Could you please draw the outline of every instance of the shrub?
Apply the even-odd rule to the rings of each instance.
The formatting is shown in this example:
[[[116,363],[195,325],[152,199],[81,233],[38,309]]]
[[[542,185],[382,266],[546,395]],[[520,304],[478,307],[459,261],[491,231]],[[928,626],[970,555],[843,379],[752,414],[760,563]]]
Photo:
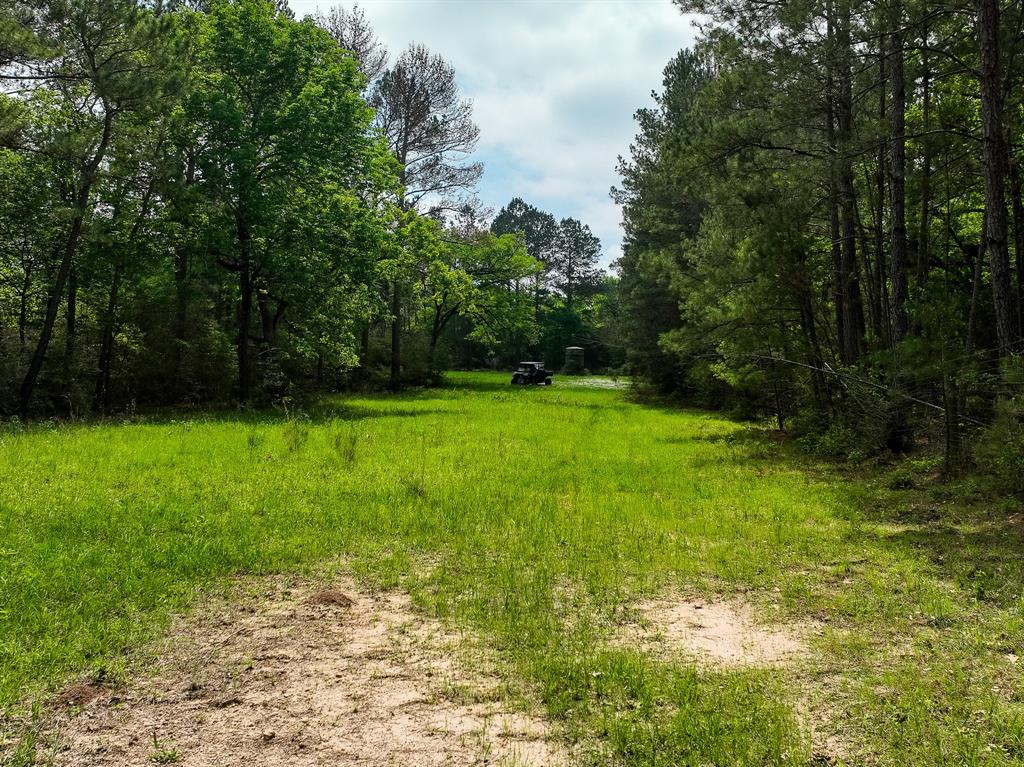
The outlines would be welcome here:
[[[991,425],[982,431],[974,447],[974,457],[981,471],[993,478],[1000,489],[1015,493],[1024,492],[1024,427],[1022,427],[1022,415],[1024,415],[1024,397],[1014,397],[1002,400],[997,403],[993,421]]]

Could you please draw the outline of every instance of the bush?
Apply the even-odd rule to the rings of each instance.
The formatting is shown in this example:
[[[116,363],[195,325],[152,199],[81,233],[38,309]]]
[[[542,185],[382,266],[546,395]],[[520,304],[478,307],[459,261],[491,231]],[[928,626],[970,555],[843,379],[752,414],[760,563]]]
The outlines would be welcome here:
[[[1024,413],[1024,398],[1014,397],[997,402],[993,423],[982,431],[974,447],[974,457],[980,470],[994,479],[1000,489],[1015,493],[1024,492],[1024,425],[1021,420]]]
[[[809,433],[797,439],[802,448],[811,453],[833,459],[844,460],[848,459],[855,453],[863,455],[863,450],[860,437],[854,429],[844,423],[834,423],[823,431]]]

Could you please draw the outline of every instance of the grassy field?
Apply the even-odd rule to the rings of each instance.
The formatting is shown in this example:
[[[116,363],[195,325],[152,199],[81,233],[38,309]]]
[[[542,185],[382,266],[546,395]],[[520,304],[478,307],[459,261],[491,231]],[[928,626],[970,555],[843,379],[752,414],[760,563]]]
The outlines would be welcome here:
[[[1024,712],[1019,655],[1024,656],[1022,525],[1017,508],[935,484],[919,487],[907,467],[871,483],[806,464],[768,436],[712,415],[647,407],[630,402],[622,390],[565,383],[546,389],[511,389],[503,375],[451,374],[449,387],[404,395],[333,397],[302,413],[217,415],[120,423],[7,428],[0,436],[0,705],[15,712],[83,672],[117,680],[130,650],[143,645],[202,588],[215,588],[231,575],[347,568],[369,583],[408,589],[420,609],[473,633],[497,654],[511,684],[537,697],[584,764],[675,765],[805,765],[839,763],[845,752],[851,764],[996,765],[1024,763]],[[791,670],[716,670],[651,657],[609,641],[626,608],[643,597],[677,589],[741,597],[773,620],[817,623],[813,661]],[[807,718],[826,718],[842,748],[826,758],[805,735]]]

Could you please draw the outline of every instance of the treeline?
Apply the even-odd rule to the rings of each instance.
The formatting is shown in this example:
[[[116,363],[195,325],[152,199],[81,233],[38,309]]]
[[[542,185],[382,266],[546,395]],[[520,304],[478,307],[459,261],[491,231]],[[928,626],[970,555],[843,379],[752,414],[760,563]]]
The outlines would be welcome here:
[[[957,5],[891,0],[763,3],[677,0],[681,10],[706,14],[707,24],[695,49],[681,52],[665,69],[664,87],[655,107],[638,112],[640,134],[620,169],[627,240],[621,262],[623,319],[630,367],[659,391],[776,418],[822,449],[857,456],[886,446],[901,451],[925,441],[943,444],[948,469],[975,457],[1017,482],[1024,466],[1019,393],[1024,279],[1024,216],[1021,163],[1024,8],[985,0]]]
[[[121,0],[11,0],[0,4],[0,353],[0,411],[25,415],[76,415],[142,405],[214,402],[271,402],[313,389],[429,382],[454,355],[474,365],[538,346],[543,336],[537,286],[548,286],[548,252],[531,256],[515,226],[491,230],[472,193],[483,167],[470,159],[480,133],[447,61],[419,45],[411,45],[392,61],[360,10],[339,8],[299,21],[283,2],[260,0],[161,1]],[[574,290],[587,280],[574,273],[566,282]]]
[[[538,270],[518,287],[528,295],[537,332],[525,345],[506,345],[497,361],[503,364],[513,364],[523,358],[538,359],[557,369],[562,364],[566,347],[577,346],[584,348],[586,369],[594,371],[618,371],[625,359],[619,340],[618,280],[600,269],[601,243],[588,226],[573,217],[556,220],[554,216],[518,198],[514,199],[500,210],[491,223],[490,231],[499,236],[513,234],[519,236],[527,252],[538,264]],[[464,356],[458,363],[468,364]]]

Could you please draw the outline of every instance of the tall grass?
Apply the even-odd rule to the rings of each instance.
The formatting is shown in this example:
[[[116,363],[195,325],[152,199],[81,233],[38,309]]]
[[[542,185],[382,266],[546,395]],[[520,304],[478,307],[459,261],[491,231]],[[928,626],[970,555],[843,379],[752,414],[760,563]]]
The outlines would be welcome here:
[[[935,764],[1008,764],[1024,754],[1018,700],[963,690],[1008,674],[978,635],[996,625],[1016,642],[1023,636],[1013,605],[978,606],[975,595],[948,582],[924,551],[895,543],[861,510],[869,500],[843,485],[823,482],[734,423],[707,414],[649,408],[628,402],[622,391],[562,384],[546,389],[512,389],[498,376],[453,373],[448,388],[399,396],[337,397],[301,415],[237,414],[119,424],[39,426],[2,432],[0,449],[0,703],[14,707],[83,672],[121,673],[125,653],[144,642],[196,593],[234,575],[315,569],[339,561],[370,583],[407,588],[422,609],[472,631],[497,652],[509,674],[538,696],[590,763],[648,765],[808,764],[812,750],[794,712],[806,685],[778,671],[715,672],[607,646],[625,604],[670,586],[718,593],[742,590],[749,601],[800,619],[825,617],[834,626],[821,641],[822,662],[847,685],[836,716],[857,712],[848,736],[883,762],[910,754]],[[976,673],[964,682],[902,666],[906,651],[882,661],[894,641],[919,649],[920,629],[930,633],[932,665],[966,663],[965,638],[975,636]],[[941,617],[941,627],[905,620],[907,615]],[[967,716],[964,701],[987,710],[987,717]],[[888,700],[873,699],[871,689],[885,687]],[[908,709],[894,717],[892,701]]]

